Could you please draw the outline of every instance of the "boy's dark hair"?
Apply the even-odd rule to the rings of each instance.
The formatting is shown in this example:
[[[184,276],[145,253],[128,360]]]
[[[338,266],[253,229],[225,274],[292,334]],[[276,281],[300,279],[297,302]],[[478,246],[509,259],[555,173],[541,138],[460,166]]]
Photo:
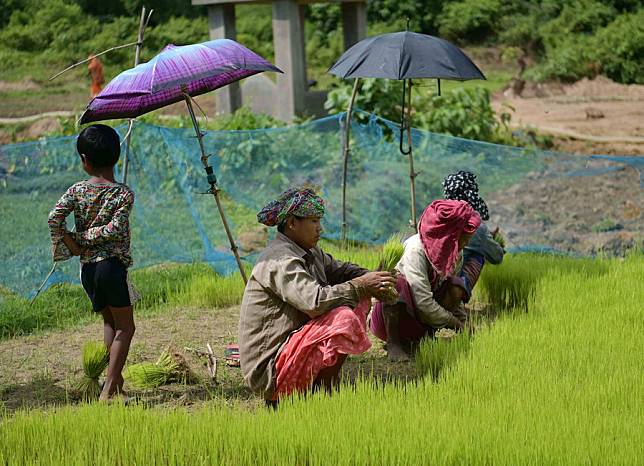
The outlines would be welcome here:
[[[94,124],[83,129],[78,136],[76,145],[78,153],[84,155],[89,164],[95,167],[110,167],[116,164],[120,155],[120,139],[118,133],[112,128],[106,125],[98,124]]]

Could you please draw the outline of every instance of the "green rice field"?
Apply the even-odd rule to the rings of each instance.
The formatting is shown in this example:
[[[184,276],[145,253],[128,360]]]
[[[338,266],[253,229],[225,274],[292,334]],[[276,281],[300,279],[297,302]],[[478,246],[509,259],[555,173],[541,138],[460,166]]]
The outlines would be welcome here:
[[[319,393],[282,402],[278,410],[244,407],[234,402],[205,404],[197,409],[88,404],[3,413],[0,419],[0,464],[162,464],[185,465],[210,464],[388,464],[537,465],[566,464],[629,465],[644,464],[641,446],[644,440],[644,377],[642,299],[644,295],[644,257],[635,254],[624,259],[576,259],[554,256],[521,254],[508,256],[500,267],[486,267],[474,299],[494,309],[497,318],[480,320],[474,332],[448,340],[429,340],[422,343],[415,358],[419,377],[408,381],[383,382],[366,376],[345,384],[339,393],[328,396]],[[197,266],[142,270],[135,278],[146,297],[145,312],[164,312],[174,305],[219,306],[238,302],[241,294],[240,280],[220,278]],[[373,268],[378,259],[378,249],[357,248],[349,253],[335,250],[335,254]],[[5,331],[7,337],[70,324],[80,317],[71,313],[62,319]],[[75,303],[75,287],[65,288],[74,298],[60,297],[60,306]],[[49,290],[44,301],[60,291]]]

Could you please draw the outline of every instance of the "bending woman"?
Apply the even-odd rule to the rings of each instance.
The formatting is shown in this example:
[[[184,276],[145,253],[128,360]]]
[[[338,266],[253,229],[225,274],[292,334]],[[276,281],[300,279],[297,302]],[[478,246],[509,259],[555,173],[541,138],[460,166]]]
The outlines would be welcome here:
[[[450,200],[459,200],[467,202],[470,206],[478,212],[482,220],[481,224],[463,251],[462,267],[457,275],[462,279],[464,286],[463,302],[468,302],[472,294],[473,289],[479,278],[483,268],[486,263],[497,265],[502,263],[505,252],[503,248],[494,238],[485,222],[489,220],[489,213],[487,205],[480,196],[475,174],[467,171],[461,171],[449,175],[443,180],[444,198]]]
[[[394,286],[394,278],[387,272],[370,272],[353,264],[337,261],[317,247],[322,230],[320,221],[324,213],[324,201],[311,190],[304,188],[285,191],[277,200],[270,203],[258,214],[258,221],[268,226],[277,226],[278,233],[261,254],[252,272],[244,293],[240,312],[239,337],[241,369],[245,382],[257,393],[262,395],[269,405],[274,405],[280,397],[296,391],[302,392],[317,386],[330,390],[338,381],[340,369],[348,354],[359,354],[371,348],[366,329],[366,316],[370,307],[370,296],[379,297],[388,288]]]
[[[396,267],[398,274],[396,288],[399,294],[398,303],[387,304],[379,301],[374,308],[370,325],[373,334],[387,343],[387,350],[390,361],[408,361],[409,356],[402,346],[402,341],[417,341],[440,328],[446,327],[460,330],[463,326],[462,316],[458,312],[463,291],[463,283],[459,278],[451,276],[460,252],[481,223],[480,215],[464,201],[438,200],[431,203],[423,213],[419,222],[419,233],[411,237],[405,242],[403,255]]]

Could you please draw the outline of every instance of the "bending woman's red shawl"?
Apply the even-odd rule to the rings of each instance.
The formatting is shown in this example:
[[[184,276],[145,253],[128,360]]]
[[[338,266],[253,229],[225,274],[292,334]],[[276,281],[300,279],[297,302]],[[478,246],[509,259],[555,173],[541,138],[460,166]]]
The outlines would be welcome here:
[[[419,234],[427,257],[441,277],[445,277],[451,274],[459,255],[458,241],[462,233],[470,234],[474,233],[481,223],[480,215],[467,203],[463,201],[445,200],[436,200],[429,205],[422,214],[419,224]]]

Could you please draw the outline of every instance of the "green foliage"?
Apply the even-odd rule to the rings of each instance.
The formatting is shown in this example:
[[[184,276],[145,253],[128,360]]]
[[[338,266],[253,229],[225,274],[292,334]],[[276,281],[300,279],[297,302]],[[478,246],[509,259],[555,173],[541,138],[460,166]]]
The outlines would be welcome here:
[[[465,43],[478,42],[489,40],[496,32],[500,18],[499,11],[501,7],[501,0],[462,0],[464,1],[451,2],[446,5],[438,21],[441,35],[450,40],[460,43]]]
[[[181,45],[186,45],[206,41],[209,39],[207,17],[203,16],[192,19],[180,16],[171,18],[167,21],[146,31],[144,40],[145,60],[148,60],[158,53],[168,44]],[[131,30],[136,34],[138,27],[136,27]],[[130,50],[130,57],[132,56]]]
[[[419,116],[419,120],[423,122],[423,127],[431,131],[482,141],[497,142],[504,141],[500,130],[507,130],[507,125],[510,119],[509,113],[502,113],[499,118],[491,107],[489,90],[481,88],[475,89],[457,89],[439,96],[433,96],[431,103],[431,109],[427,114]]]
[[[353,106],[378,115],[389,120],[399,122],[401,117],[400,112],[402,96],[402,83],[394,80],[380,79],[361,79],[359,86],[359,91]],[[341,86],[329,92],[327,99],[324,106],[330,113],[337,113],[346,111],[350,101],[352,87],[352,83],[343,83]],[[418,95],[416,95],[414,103],[418,104]]]
[[[601,72],[610,78],[618,82],[644,84],[644,9],[640,9],[637,13],[620,15],[611,23],[598,31],[594,40],[595,60],[601,64]]]
[[[429,99],[417,89],[423,81],[417,80],[412,95],[412,123],[413,127],[475,140],[500,143],[518,143],[509,135],[508,126],[511,116],[507,111],[497,115],[491,106],[490,93],[486,88],[476,87],[467,89],[460,87],[444,92],[440,96],[434,95]],[[401,97],[402,90],[401,83],[395,80],[377,79],[365,79],[361,81],[359,92],[354,103],[355,107],[371,112],[397,123],[400,121]],[[347,83],[329,93],[325,106],[329,113],[339,113],[347,110],[351,93],[351,83]]]

